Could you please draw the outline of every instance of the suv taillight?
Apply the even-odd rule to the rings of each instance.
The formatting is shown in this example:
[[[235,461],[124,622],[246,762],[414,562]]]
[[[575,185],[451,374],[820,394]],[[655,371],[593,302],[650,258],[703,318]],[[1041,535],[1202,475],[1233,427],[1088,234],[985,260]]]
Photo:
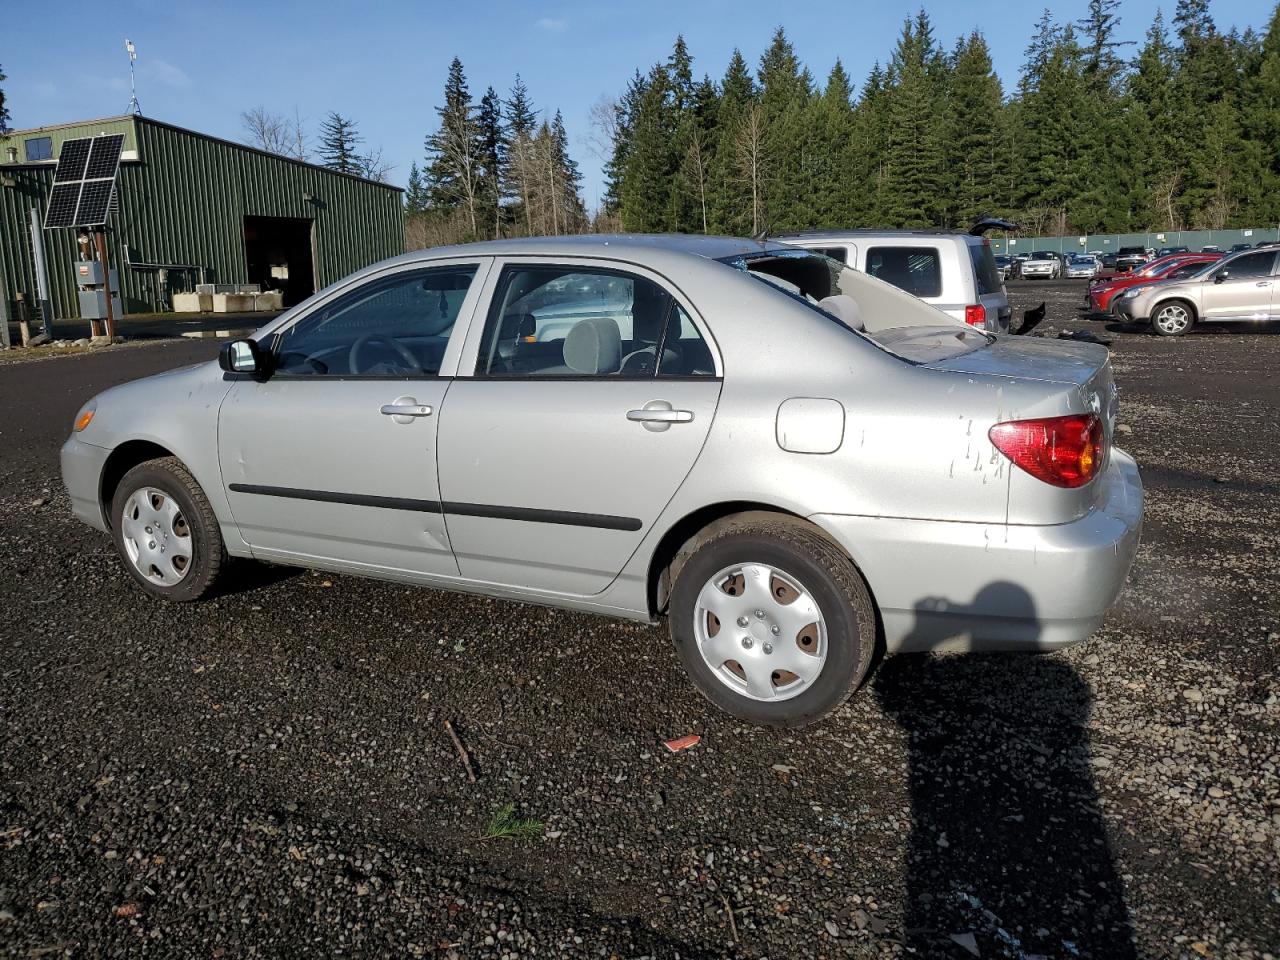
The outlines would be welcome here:
[[[1052,485],[1065,488],[1076,488],[1089,483],[1101,468],[1105,451],[1105,433],[1100,417],[1088,414],[1004,422],[993,425],[988,432],[991,442],[1014,463],[1033,476]]]
[[[986,318],[986,307],[980,304],[974,305],[966,305],[964,318],[965,324],[976,326],[985,326]]]

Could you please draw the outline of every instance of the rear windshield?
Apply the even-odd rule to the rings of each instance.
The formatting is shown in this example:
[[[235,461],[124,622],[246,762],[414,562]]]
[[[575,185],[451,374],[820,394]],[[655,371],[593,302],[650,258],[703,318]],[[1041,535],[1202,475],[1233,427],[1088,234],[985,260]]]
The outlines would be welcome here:
[[[996,260],[989,246],[985,244],[970,244],[969,249],[974,269],[978,296],[998,293],[1002,290],[997,267]]]
[[[866,273],[918,297],[939,297],[942,291],[940,254],[936,248],[879,246],[868,248],[866,255]]]
[[[982,349],[993,340],[984,333],[953,318],[940,310],[886,282],[811,250],[784,251],[773,250],[756,255],[728,257],[721,262],[751,275],[779,295],[801,303],[826,319],[864,336],[892,354],[912,362],[925,362]],[[928,248],[911,248],[912,253],[935,253]]]

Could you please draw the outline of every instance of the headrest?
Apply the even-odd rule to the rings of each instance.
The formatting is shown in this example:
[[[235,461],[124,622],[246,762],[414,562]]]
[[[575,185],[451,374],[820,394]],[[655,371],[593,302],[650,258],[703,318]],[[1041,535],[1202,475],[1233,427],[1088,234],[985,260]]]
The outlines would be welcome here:
[[[620,369],[622,341],[619,328],[615,320],[608,318],[587,318],[576,323],[570,330],[564,342],[563,355],[565,365],[575,372],[592,375],[614,373]]]
[[[860,331],[865,329],[860,314],[860,310],[855,300],[846,294],[839,294],[830,296],[818,301],[818,307],[838,320],[843,324],[853,330]]]

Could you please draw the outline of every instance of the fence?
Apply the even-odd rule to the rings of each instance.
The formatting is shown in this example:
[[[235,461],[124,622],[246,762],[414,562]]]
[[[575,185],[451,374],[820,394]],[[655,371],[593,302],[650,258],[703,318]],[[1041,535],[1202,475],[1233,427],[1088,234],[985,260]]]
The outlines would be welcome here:
[[[1024,237],[1007,237],[996,234],[991,235],[991,245],[995,253],[1025,253],[1042,250],[1064,253],[1100,251],[1104,253],[1113,252],[1124,246],[1138,246],[1154,248],[1184,246],[1195,252],[1211,244],[1225,251],[1237,243],[1253,244],[1280,241],[1280,226],[1226,230],[1156,231],[1143,233]]]

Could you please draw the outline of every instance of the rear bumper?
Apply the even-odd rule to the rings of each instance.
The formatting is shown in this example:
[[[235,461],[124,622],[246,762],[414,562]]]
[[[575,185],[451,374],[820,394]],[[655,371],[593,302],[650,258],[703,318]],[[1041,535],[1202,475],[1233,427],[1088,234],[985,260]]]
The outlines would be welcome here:
[[[91,526],[104,531],[108,529],[99,495],[103,467],[111,451],[105,448],[82,442],[73,434],[63,446],[60,454],[62,478],[70,498],[74,515]]]
[[[1107,471],[1096,482],[1103,485],[1097,504],[1087,515],[1069,523],[1047,526],[983,524],[828,515],[811,518],[842,543],[862,571],[880,608],[888,652],[943,650],[991,651],[1004,650],[1043,651],[1083,641],[1096,629],[1122,588],[1138,546],[1142,526],[1143,490],[1137,464],[1124,452],[1114,448]]]

